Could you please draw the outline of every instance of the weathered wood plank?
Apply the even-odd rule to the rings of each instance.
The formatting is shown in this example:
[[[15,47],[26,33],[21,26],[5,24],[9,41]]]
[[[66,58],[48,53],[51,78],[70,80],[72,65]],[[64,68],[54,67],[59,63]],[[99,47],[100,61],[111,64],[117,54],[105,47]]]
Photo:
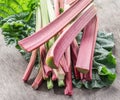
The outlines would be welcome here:
[[[53,100],[68,100],[66,99],[75,100],[119,100],[120,96],[120,66],[119,68],[120,62],[120,38],[120,8],[119,3],[120,5],[120,0],[95,0],[98,10],[98,12],[100,27],[99,29],[103,31],[112,32],[114,33],[115,41],[116,44],[115,49],[115,54],[117,58],[117,78],[112,86],[108,88],[98,89],[100,90],[88,90],[74,89],[74,94],[72,97],[68,97],[63,95],[63,89],[59,89],[57,88],[53,90],[48,91],[45,85],[42,86],[38,91],[34,91],[31,87],[31,86],[27,84],[27,85],[23,83],[21,79],[26,67],[27,63],[19,53],[14,47],[9,47],[5,46],[4,39],[3,41],[3,37],[0,33],[0,100],[44,100],[48,100],[46,99]]]

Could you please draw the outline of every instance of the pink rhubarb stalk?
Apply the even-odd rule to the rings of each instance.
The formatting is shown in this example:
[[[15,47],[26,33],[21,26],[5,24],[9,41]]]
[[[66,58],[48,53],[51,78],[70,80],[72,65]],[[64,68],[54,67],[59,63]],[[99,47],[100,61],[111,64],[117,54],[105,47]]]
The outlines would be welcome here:
[[[94,49],[95,49],[96,39],[97,38],[97,30],[98,30],[98,19],[97,16],[94,17],[94,19],[93,19],[94,21],[90,23],[89,25],[93,25],[92,29],[91,30],[93,30],[95,32],[95,35],[93,40],[93,44],[92,44],[92,51],[91,51],[92,53],[91,53],[91,60],[90,60],[90,65],[89,65],[90,69],[89,72],[87,74],[85,74],[85,80],[91,81],[90,80],[92,80],[92,66],[93,66]],[[94,25],[93,24],[94,24]],[[86,28],[87,28],[87,27]]]
[[[34,89],[39,89],[37,88],[41,85],[43,78],[47,78],[46,74],[44,72],[43,67],[44,63],[43,63],[45,58],[43,57],[47,54],[45,54],[45,50],[44,45],[42,45],[39,50],[39,54],[41,54],[39,56],[41,57],[40,66],[38,73],[32,85],[33,90]]]
[[[80,74],[76,68],[75,67],[77,59],[77,58],[79,47],[75,38],[71,44],[71,54],[72,66],[74,66],[74,74],[76,79],[79,79],[80,77],[80,75],[78,74]]]
[[[97,28],[97,22],[96,15],[89,23],[85,28],[84,31],[80,46],[80,47],[77,60],[76,65],[77,70],[83,73],[87,73],[91,70],[93,69],[91,68],[90,68],[92,61],[93,57],[92,57],[94,53],[95,43],[96,42],[97,30],[98,26]]]
[[[25,83],[28,79],[31,73],[34,66],[37,54],[37,49],[33,51],[32,52],[32,53],[29,63],[25,72],[23,78],[22,78]],[[39,5],[36,10],[36,31],[39,31],[37,30],[41,28],[41,17],[40,13],[41,13]]]
[[[58,80],[57,79],[57,77],[53,69],[52,74],[52,81]]]
[[[65,95],[70,95],[70,97],[73,93],[72,80],[72,74],[71,70],[72,72],[71,65],[71,60],[70,51],[70,47],[69,47],[66,52],[65,55],[66,53],[67,66],[68,64],[69,71],[70,72],[66,73],[66,77],[65,80],[66,86],[64,92]]]
[[[66,5],[67,4],[71,4],[77,0],[65,0]]]
[[[38,88],[41,84],[43,80],[43,76],[42,67],[40,67],[39,71],[32,85],[33,90],[34,89],[38,89]]]
[[[59,0],[53,0],[55,13],[56,17],[60,15],[59,8],[60,10],[59,5]]]
[[[69,72],[69,71],[66,59],[64,55],[63,55],[60,61],[60,64],[63,69],[65,73]]]
[[[52,74],[52,70],[49,66],[45,64],[43,67],[44,70],[47,76],[50,76]]]
[[[26,70],[24,74],[22,79],[24,80],[22,81],[26,82],[28,79],[31,73],[34,66],[37,54],[37,49],[33,51],[28,65]]]
[[[47,74],[45,72],[43,68],[43,79],[46,80],[49,78]]]
[[[64,9],[64,0],[59,0],[59,4],[60,8]]]
[[[43,66],[43,69],[47,77],[52,73],[52,69],[47,65],[46,64],[45,62],[46,56],[47,51],[46,50],[45,45],[41,45],[43,46],[40,46],[40,56],[41,62]]]
[[[59,87],[64,86],[65,73],[61,66],[60,65],[58,69],[53,69],[53,71],[58,81],[58,86],[61,86]]]
[[[93,1],[91,0],[80,0],[77,2],[67,10],[58,17],[53,21],[45,27],[40,30],[34,34],[24,39],[19,41],[19,45],[27,51],[29,52],[37,48],[44,43],[50,39],[54,36],[62,29],[72,20],[82,11]]]
[[[48,79],[49,75],[47,75],[43,67],[43,64],[41,62],[42,71],[42,75],[44,80]]]
[[[50,65],[49,66],[54,68],[56,65],[56,68],[59,64],[61,58],[67,48],[72,42],[77,35],[89,22],[95,15],[96,14],[96,10],[94,6],[94,5],[91,4],[88,8],[86,8],[84,12],[79,17],[68,30],[60,35],[53,45],[48,52],[48,56],[46,58],[46,64]]]

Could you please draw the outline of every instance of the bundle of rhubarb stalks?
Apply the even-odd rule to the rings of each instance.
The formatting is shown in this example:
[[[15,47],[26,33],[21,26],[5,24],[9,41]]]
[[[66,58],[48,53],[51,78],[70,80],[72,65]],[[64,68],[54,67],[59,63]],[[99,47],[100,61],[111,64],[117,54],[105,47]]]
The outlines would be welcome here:
[[[98,28],[98,19],[96,13],[96,9],[93,0],[40,0],[38,5],[36,9],[36,32],[33,34],[19,41],[18,43],[24,50],[28,52],[32,52],[29,62],[23,77],[23,82],[27,82],[30,76],[37,58],[39,55],[39,69],[36,77],[32,84],[32,87],[37,90],[44,80],[47,81],[47,85],[48,89],[52,89],[54,85],[55,84],[52,83],[57,82],[59,87],[65,87],[64,92],[65,95],[72,95],[73,93],[72,77],[74,76],[76,80],[87,81],[91,81],[92,79],[92,73],[93,59],[96,40]],[[82,37],[80,43],[79,45],[76,39],[76,38],[80,32],[81,34],[82,32]]]

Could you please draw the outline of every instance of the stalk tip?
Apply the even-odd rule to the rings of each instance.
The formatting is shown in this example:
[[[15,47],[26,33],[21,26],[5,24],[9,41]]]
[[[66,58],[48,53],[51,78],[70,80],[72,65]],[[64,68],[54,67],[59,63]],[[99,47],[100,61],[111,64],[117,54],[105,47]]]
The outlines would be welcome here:
[[[81,67],[80,69],[80,67],[76,67],[77,70],[82,73],[87,74],[89,71],[89,69],[85,69]]]
[[[52,57],[48,57],[46,60],[46,64],[52,68],[55,69],[57,69],[56,65],[54,63],[54,58]]]

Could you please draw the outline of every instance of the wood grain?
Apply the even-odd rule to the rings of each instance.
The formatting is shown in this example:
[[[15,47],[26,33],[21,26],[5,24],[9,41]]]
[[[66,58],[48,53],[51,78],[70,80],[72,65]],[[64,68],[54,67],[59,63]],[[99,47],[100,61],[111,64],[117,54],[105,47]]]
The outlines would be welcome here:
[[[95,3],[98,9],[99,22],[100,26],[99,25],[99,30],[103,31],[112,32],[114,33],[115,43],[115,54],[117,58],[117,78],[111,87],[107,88],[100,89],[96,90],[88,90],[74,89],[74,94],[72,97],[64,96],[63,93],[63,89],[58,89],[57,87],[53,90],[48,91],[46,87],[46,84],[44,84],[36,91],[31,88],[31,85],[27,84],[24,84],[22,81],[22,76],[24,72],[27,65],[27,63],[20,54],[14,47],[6,47],[3,38],[4,38],[0,33],[0,100],[48,100],[46,99],[53,100],[119,100],[120,96],[120,66],[119,68],[120,62],[120,18],[120,8],[119,3],[120,5],[120,0],[95,0]],[[31,80],[32,80],[35,75],[32,75]],[[36,71],[35,69],[34,72]]]

